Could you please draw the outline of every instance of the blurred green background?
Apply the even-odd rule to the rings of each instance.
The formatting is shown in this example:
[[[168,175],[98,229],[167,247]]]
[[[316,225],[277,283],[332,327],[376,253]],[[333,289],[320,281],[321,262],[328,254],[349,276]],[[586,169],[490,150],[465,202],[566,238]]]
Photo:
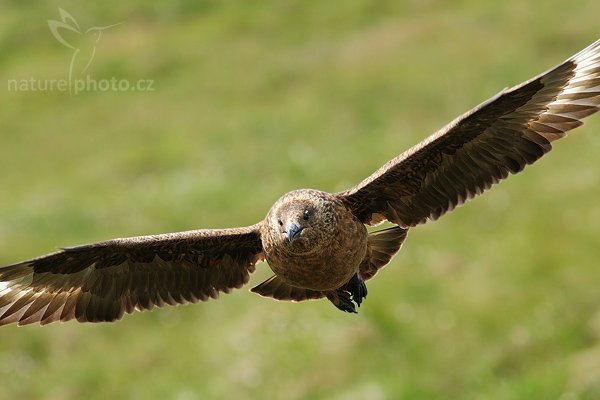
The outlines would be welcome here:
[[[0,95],[0,264],[7,264],[69,246],[116,237],[256,223],[283,192],[304,186],[335,192],[354,185],[387,161],[477,103],[558,63],[600,37],[598,0],[526,2],[519,0],[496,2],[415,0],[411,1],[171,1],[37,2],[13,0],[0,3],[0,80],[5,86]],[[115,324],[66,324],[0,328],[0,399],[272,399],[600,399],[600,225],[600,115],[595,115],[534,166],[438,221],[412,230],[405,247],[369,286],[369,296],[357,316],[340,313],[327,302],[283,303],[261,298],[242,289],[211,302],[132,315]],[[154,92],[87,91],[74,95],[58,91],[8,91],[9,79],[67,79],[71,51],[52,37],[46,20],[59,20],[59,6],[69,12],[82,28],[122,23],[103,32],[87,74],[93,79],[153,80]],[[271,274],[264,263],[250,281],[254,285]]]

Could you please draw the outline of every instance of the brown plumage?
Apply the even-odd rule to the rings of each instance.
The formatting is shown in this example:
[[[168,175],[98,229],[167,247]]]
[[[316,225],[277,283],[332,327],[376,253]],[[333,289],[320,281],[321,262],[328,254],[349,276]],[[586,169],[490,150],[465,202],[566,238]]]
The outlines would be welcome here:
[[[114,321],[135,310],[148,310],[156,306],[181,304],[207,300],[246,283],[257,262],[266,259],[275,275],[251,290],[274,299],[298,301],[327,297],[340,310],[354,312],[367,293],[364,281],[373,277],[401,247],[409,228],[435,219],[538,159],[551,149],[551,142],[565,136],[566,132],[582,124],[581,119],[597,111],[600,104],[600,40],[558,66],[526,82],[502,92],[458,118],[416,146],[396,157],[358,185],[346,191],[334,194],[313,190],[298,190],[286,194],[274,204],[264,220],[250,227],[216,230],[204,230],[112,240],[95,244],[63,249],[52,254],[0,268],[0,324],[46,323],[76,319],[81,322]],[[386,219],[397,226],[368,234],[365,225],[374,225]]]

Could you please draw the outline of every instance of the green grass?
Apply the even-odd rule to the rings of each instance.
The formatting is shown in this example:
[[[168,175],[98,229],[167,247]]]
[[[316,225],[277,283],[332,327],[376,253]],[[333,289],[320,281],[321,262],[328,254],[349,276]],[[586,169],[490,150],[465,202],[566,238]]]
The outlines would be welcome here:
[[[261,219],[275,199],[288,190],[306,186],[334,192],[352,186],[388,160],[458,115],[499,91],[551,67],[600,37],[600,3],[592,0],[542,2],[417,1],[275,2],[231,1],[115,2],[60,3],[84,27],[124,22],[104,33],[89,72],[94,79],[154,79],[155,92],[87,92],[74,96],[59,92],[0,92],[0,264],[6,264],[72,245],[132,235],[251,224]],[[327,301],[295,304],[271,301],[240,290],[212,302],[131,315],[116,324],[84,325],[73,323],[0,329],[0,399],[40,399],[239,399],[595,399],[600,397],[600,181],[600,116],[595,114],[536,165],[434,223],[412,230],[404,248],[369,285],[369,296],[357,316],[339,313]],[[71,53],[51,36],[46,20],[58,18],[58,4],[26,4],[12,0],[0,6],[0,79],[65,79]],[[270,274],[263,264],[250,283],[255,285]]]

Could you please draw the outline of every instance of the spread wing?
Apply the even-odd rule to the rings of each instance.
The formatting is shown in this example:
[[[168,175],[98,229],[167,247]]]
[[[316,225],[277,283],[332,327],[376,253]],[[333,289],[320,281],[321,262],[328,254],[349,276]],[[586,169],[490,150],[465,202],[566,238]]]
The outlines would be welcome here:
[[[375,224],[385,219],[405,227],[414,226],[439,217],[469,199],[481,193],[511,173],[517,173],[551,150],[551,142],[565,136],[566,132],[582,124],[581,119],[597,111],[600,103],[600,39],[588,47],[558,66],[522,84],[503,91],[455,120],[425,140],[389,162],[357,186],[338,194],[361,221],[368,224]]]
[[[200,230],[177,233],[109,240],[99,243],[63,249],[55,253],[0,268],[0,325],[16,322],[21,325],[37,322],[44,324],[75,319],[81,322],[114,321],[135,310],[149,310],[156,306],[192,303],[218,297],[219,292],[228,292],[247,283],[256,263],[264,259],[258,224],[250,227],[218,230]]]

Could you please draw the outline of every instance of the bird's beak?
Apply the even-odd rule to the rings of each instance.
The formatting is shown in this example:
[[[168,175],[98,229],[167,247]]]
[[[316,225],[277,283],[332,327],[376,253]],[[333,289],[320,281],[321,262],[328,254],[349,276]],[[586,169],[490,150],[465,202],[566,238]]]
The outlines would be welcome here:
[[[287,228],[285,232],[286,232],[289,242],[291,243],[299,237],[303,229],[304,228],[300,227],[294,223],[291,223]]]

